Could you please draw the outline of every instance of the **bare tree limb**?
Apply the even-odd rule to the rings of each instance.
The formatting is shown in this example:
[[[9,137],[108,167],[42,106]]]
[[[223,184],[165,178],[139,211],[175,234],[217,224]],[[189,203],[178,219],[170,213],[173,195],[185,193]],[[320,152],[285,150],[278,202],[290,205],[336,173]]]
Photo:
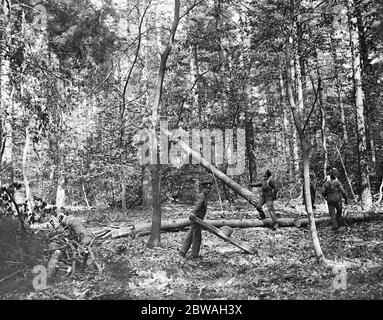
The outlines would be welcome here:
[[[183,15],[181,15],[179,19],[181,20],[184,16],[188,15],[191,10],[192,10],[200,4],[204,2],[204,0],[201,0],[197,2],[193,2],[195,3],[189,7]]]
[[[319,95],[319,90],[321,90],[321,79],[319,79],[318,83],[318,87],[316,91],[315,89],[313,80],[311,77],[311,80],[313,88],[315,94],[315,98],[312,106],[310,110],[309,114],[303,127],[303,131],[305,131],[305,129],[308,124],[310,118],[313,111]]]
[[[142,16],[139,23],[138,32],[139,37],[138,38],[138,42],[136,48],[136,50],[134,60],[129,70],[127,78],[125,81],[125,83],[123,91],[123,101],[121,109],[121,119],[123,119],[125,113],[126,95],[127,88],[135,65],[137,61],[141,47],[142,36],[141,35],[142,26],[146,13],[149,8],[151,4],[151,0],[150,0],[148,4],[145,8]],[[138,10],[139,13],[139,7],[137,10]]]

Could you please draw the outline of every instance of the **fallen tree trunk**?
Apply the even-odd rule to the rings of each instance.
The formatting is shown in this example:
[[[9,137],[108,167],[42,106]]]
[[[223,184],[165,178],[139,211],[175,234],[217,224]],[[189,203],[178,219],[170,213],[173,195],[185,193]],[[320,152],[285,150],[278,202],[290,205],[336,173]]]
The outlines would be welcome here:
[[[233,228],[269,227],[272,227],[272,220],[269,218],[264,220],[254,219],[236,219],[230,220],[226,219],[214,220],[203,220],[206,222],[217,228],[225,226]],[[151,223],[143,223],[131,226],[110,231],[110,237],[115,238],[126,237],[130,236],[134,238],[140,236],[150,234]],[[188,217],[184,219],[169,221],[163,221],[161,225],[161,232],[178,231],[182,230],[189,226],[192,222]],[[279,227],[304,227],[308,225],[308,218],[278,218]],[[383,220],[383,215],[381,214],[374,215],[356,214],[357,215],[345,217],[346,223],[365,222],[373,220]],[[315,219],[316,226],[325,225],[330,225],[330,217],[321,217]]]
[[[245,251],[246,252],[253,254],[258,253],[257,249],[251,247],[239,240],[230,236],[228,236],[221,230],[217,228],[211,224],[199,218],[194,215],[190,215],[189,218],[194,221],[196,222],[208,230],[222,239],[229,242],[239,248]]]
[[[92,243],[93,237],[90,231],[76,218],[72,216],[64,216],[62,219],[61,223],[72,230],[78,237],[81,243],[85,246],[86,246]]]

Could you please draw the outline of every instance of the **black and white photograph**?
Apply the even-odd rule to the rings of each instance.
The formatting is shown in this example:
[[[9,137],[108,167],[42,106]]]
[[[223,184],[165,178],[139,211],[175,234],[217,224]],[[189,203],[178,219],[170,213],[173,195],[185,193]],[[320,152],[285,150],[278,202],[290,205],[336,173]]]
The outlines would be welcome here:
[[[131,319],[194,318],[214,316],[245,320],[265,301],[383,300],[383,1],[372,0],[0,0],[0,300],[39,300],[126,301]],[[268,313],[279,311],[269,304]]]

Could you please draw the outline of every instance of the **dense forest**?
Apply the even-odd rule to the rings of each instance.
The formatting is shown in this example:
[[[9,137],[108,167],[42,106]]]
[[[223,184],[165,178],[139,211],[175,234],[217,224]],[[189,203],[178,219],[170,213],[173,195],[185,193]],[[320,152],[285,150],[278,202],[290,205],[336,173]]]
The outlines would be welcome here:
[[[381,223],[383,183],[383,3],[375,0],[288,0],[60,0],[3,0],[0,24],[0,175],[1,194],[0,229],[0,295],[11,299],[15,297],[45,299],[71,297],[66,278],[75,277],[93,285],[84,296],[75,294],[74,298],[115,298],[208,299],[217,297],[287,299],[285,291],[271,290],[273,279],[261,281],[251,290],[244,285],[248,280],[233,272],[224,282],[231,291],[222,293],[206,280],[184,275],[195,267],[212,273],[223,258],[230,265],[230,254],[236,255],[232,268],[243,269],[244,275],[252,278],[250,266],[259,263],[259,268],[269,268],[270,260],[279,255],[297,262],[300,250],[311,252],[287,282],[299,283],[297,274],[306,279],[318,270],[312,281],[332,281],[335,266],[349,255],[341,244],[338,250],[331,242],[363,241],[365,251],[374,256],[372,279],[382,279],[383,232]],[[339,234],[331,231],[327,197],[321,192],[330,168],[335,168],[349,200],[342,214],[349,223]],[[261,180],[266,170],[270,170],[277,192],[274,201],[280,228],[273,231],[270,219],[260,220],[256,209],[262,191],[250,185]],[[184,261],[178,256],[175,244],[181,243],[185,227],[200,223],[205,227],[203,253],[204,262]],[[200,184],[206,177],[212,180],[206,221],[188,219],[197,200]],[[110,286],[112,293],[102,295],[100,278],[88,280],[89,271],[104,277],[109,267],[122,277],[119,281],[130,284],[125,291]],[[359,285],[369,283],[366,296],[356,289],[339,293],[341,298],[379,298],[383,293],[381,285],[375,287],[360,275],[354,275]],[[49,280],[57,285],[52,292],[32,288],[33,268],[37,265],[46,266]],[[190,284],[198,280],[197,289],[174,288],[166,268],[185,270],[181,278]],[[317,287],[299,290],[296,284],[294,298],[331,298]],[[147,283],[159,283],[159,293],[134,294],[138,282]],[[110,263],[110,252],[126,255],[130,267]],[[143,260],[154,261],[158,269],[144,273]],[[357,273],[364,268],[354,261],[346,267]],[[222,225],[234,228],[235,234],[223,232]],[[217,242],[228,251],[215,250]],[[305,238],[305,244],[297,244],[299,238]],[[212,250],[215,261],[208,262]],[[276,260],[283,269],[284,261]],[[135,286],[128,280],[135,277]]]

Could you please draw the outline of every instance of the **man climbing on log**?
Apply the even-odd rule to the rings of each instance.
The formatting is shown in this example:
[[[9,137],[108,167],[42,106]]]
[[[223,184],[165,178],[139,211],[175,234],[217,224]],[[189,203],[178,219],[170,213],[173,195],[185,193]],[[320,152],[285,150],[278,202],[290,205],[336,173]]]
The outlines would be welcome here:
[[[274,209],[273,200],[276,200],[277,190],[274,180],[272,178],[272,174],[270,170],[266,170],[262,182],[256,183],[250,183],[250,187],[261,187],[262,189],[261,197],[258,202],[256,208],[259,213],[262,220],[266,218],[266,216],[262,208],[265,203],[271,216],[273,222],[272,229],[275,230],[278,228],[278,224],[276,214]]]
[[[340,226],[344,225],[342,214],[342,195],[345,200],[345,204],[348,204],[348,197],[341,183],[337,178],[339,174],[338,170],[334,167],[330,172],[330,179],[325,182],[322,187],[321,192],[328,204],[329,213],[333,228],[333,230],[337,232]]]
[[[179,254],[183,257],[185,257],[187,252],[192,245],[191,258],[198,258],[201,244],[202,241],[201,226],[197,223],[193,221],[187,234],[183,241],[181,249],[179,250]],[[201,219],[204,219],[207,209],[207,197],[211,189],[212,184],[212,180],[204,180],[200,182],[200,186],[203,191],[199,194],[197,203],[193,209],[192,214]]]

